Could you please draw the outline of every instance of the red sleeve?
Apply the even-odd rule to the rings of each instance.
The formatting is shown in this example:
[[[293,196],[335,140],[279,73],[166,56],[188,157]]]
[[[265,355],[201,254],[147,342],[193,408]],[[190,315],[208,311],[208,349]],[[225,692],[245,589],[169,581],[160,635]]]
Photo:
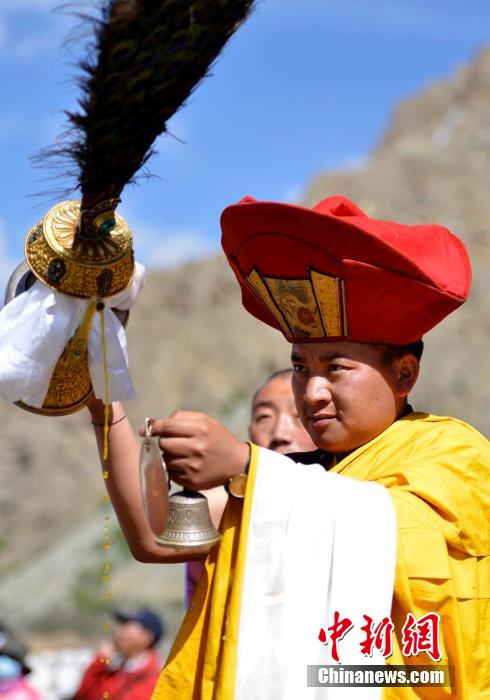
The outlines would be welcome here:
[[[107,669],[106,663],[98,657],[95,657],[86,670],[84,674],[79,688],[73,698],[73,700],[99,700],[101,693],[101,683],[106,679],[110,678],[111,674]]]

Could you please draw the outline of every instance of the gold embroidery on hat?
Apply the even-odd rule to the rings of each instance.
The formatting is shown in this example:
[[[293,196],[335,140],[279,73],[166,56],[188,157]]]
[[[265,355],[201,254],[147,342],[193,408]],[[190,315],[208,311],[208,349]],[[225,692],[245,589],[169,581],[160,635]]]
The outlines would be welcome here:
[[[341,335],[348,336],[349,330],[348,332],[347,311],[345,295],[345,280],[339,277],[340,285],[341,297],[343,326]]]
[[[322,337],[325,333],[311,283],[309,279],[278,279],[270,277],[262,277],[274,301],[286,319],[293,333],[293,337],[299,338]]]
[[[342,285],[342,281],[337,278],[310,270],[310,276],[312,281],[313,287],[325,328],[327,336],[340,336],[344,335],[342,327],[343,323]]]
[[[246,279],[279,323],[287,338],[316,338],[341,337],[347,335],[347,324],[345,300],[345,287],[343,279],[314,271],[309,269],[309,279],[285,279],[262,276],[254,267]]]
[[[280,324],[282,331],[287,338],[292,338],[291,330],[273,300],[265,284],[257,270],[254,267],[249,274],[247,280],[251,286],[265,304],[269,310]]]

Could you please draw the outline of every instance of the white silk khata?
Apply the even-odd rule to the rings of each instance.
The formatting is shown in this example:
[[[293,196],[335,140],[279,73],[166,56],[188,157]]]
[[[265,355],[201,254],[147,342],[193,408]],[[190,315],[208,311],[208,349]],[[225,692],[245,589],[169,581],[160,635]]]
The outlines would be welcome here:
[[[68,342],[82,322],[90,300],[75,298],[52,290],[40,281],[36,281],[31,288],[13,299],[0,312],[0,397],[10,402],[20,401],[37,408],[42,407],[56,363]],[[127,346],[124,327],[111,309],[127,310],[133,305],[144,284],[145,267],[136,262],[133,280],[129,286],[113,296],[104,298],[105,342],[107,359],[109,402],[134,398],[135,394],[128,367]],[[101,320],[98,313],[94,315],[88,338],[88,364],[95,396],[100,399],[105,399],[104,366]]]
[[[327,473],[320,465],[298,465],[281,455],[260,448],[248,541],[238,642],[238,661],[234,700],[255,700],[353,697],[374,700],[382,695],[379,688],[350,689],[346,688],[305,688],[307,665],[333,664],[331,644],[323,645],[318,641],[319,630],[331,626],[336,611],[353,622],[354,626],[339,643],[340,663],[344,665],[385,664],[382,656],[364,657],[360,650],[365,613],[377,621],[390,614],[393,590],[396,550],[396,519],[390,496],[384,487]]]

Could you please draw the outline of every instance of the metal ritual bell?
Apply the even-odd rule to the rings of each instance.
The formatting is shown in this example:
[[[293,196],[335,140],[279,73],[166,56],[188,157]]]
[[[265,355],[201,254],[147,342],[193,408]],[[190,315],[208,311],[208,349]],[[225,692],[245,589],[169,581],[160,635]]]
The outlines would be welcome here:
[[[173,494],[169,498],[167,484],[168,478],[166,467],[156,441],[151,434],[151,421],[148,417],[145,421],[145,436],[141,447],[140,460],[140,475],[143,501],[146,517],[157,544],[178,549],[186,549],[215,544],[221,539],[220,533],[215,529],[210,516],[207,498],[201,493],[186,489]],[[165,523],[165,511],[167,511],[167,520]]]
[[[212,546],[221,540],[221,534],[215,529],[210,516],[207,498],[201,493],[186,489],[169,496],[167,524],[163,532],[154,539],[158,544],[181,549],[191,548],[206,545]]]

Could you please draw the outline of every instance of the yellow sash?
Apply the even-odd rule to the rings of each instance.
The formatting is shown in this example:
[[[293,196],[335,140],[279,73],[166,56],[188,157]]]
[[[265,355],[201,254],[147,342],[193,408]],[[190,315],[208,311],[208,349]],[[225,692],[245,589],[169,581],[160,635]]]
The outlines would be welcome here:
[[[257,447],[252,444],[250,465],[245,500],[229,498],[220,528],[223,535],[219,545],[213,548],[206,562],[205,571],[202,575],[181,628],[172,648],[167,662],[153,693],[152,700],[232,700],[234,692],[242,588],[251,508],[252,504],[258,453]]]

